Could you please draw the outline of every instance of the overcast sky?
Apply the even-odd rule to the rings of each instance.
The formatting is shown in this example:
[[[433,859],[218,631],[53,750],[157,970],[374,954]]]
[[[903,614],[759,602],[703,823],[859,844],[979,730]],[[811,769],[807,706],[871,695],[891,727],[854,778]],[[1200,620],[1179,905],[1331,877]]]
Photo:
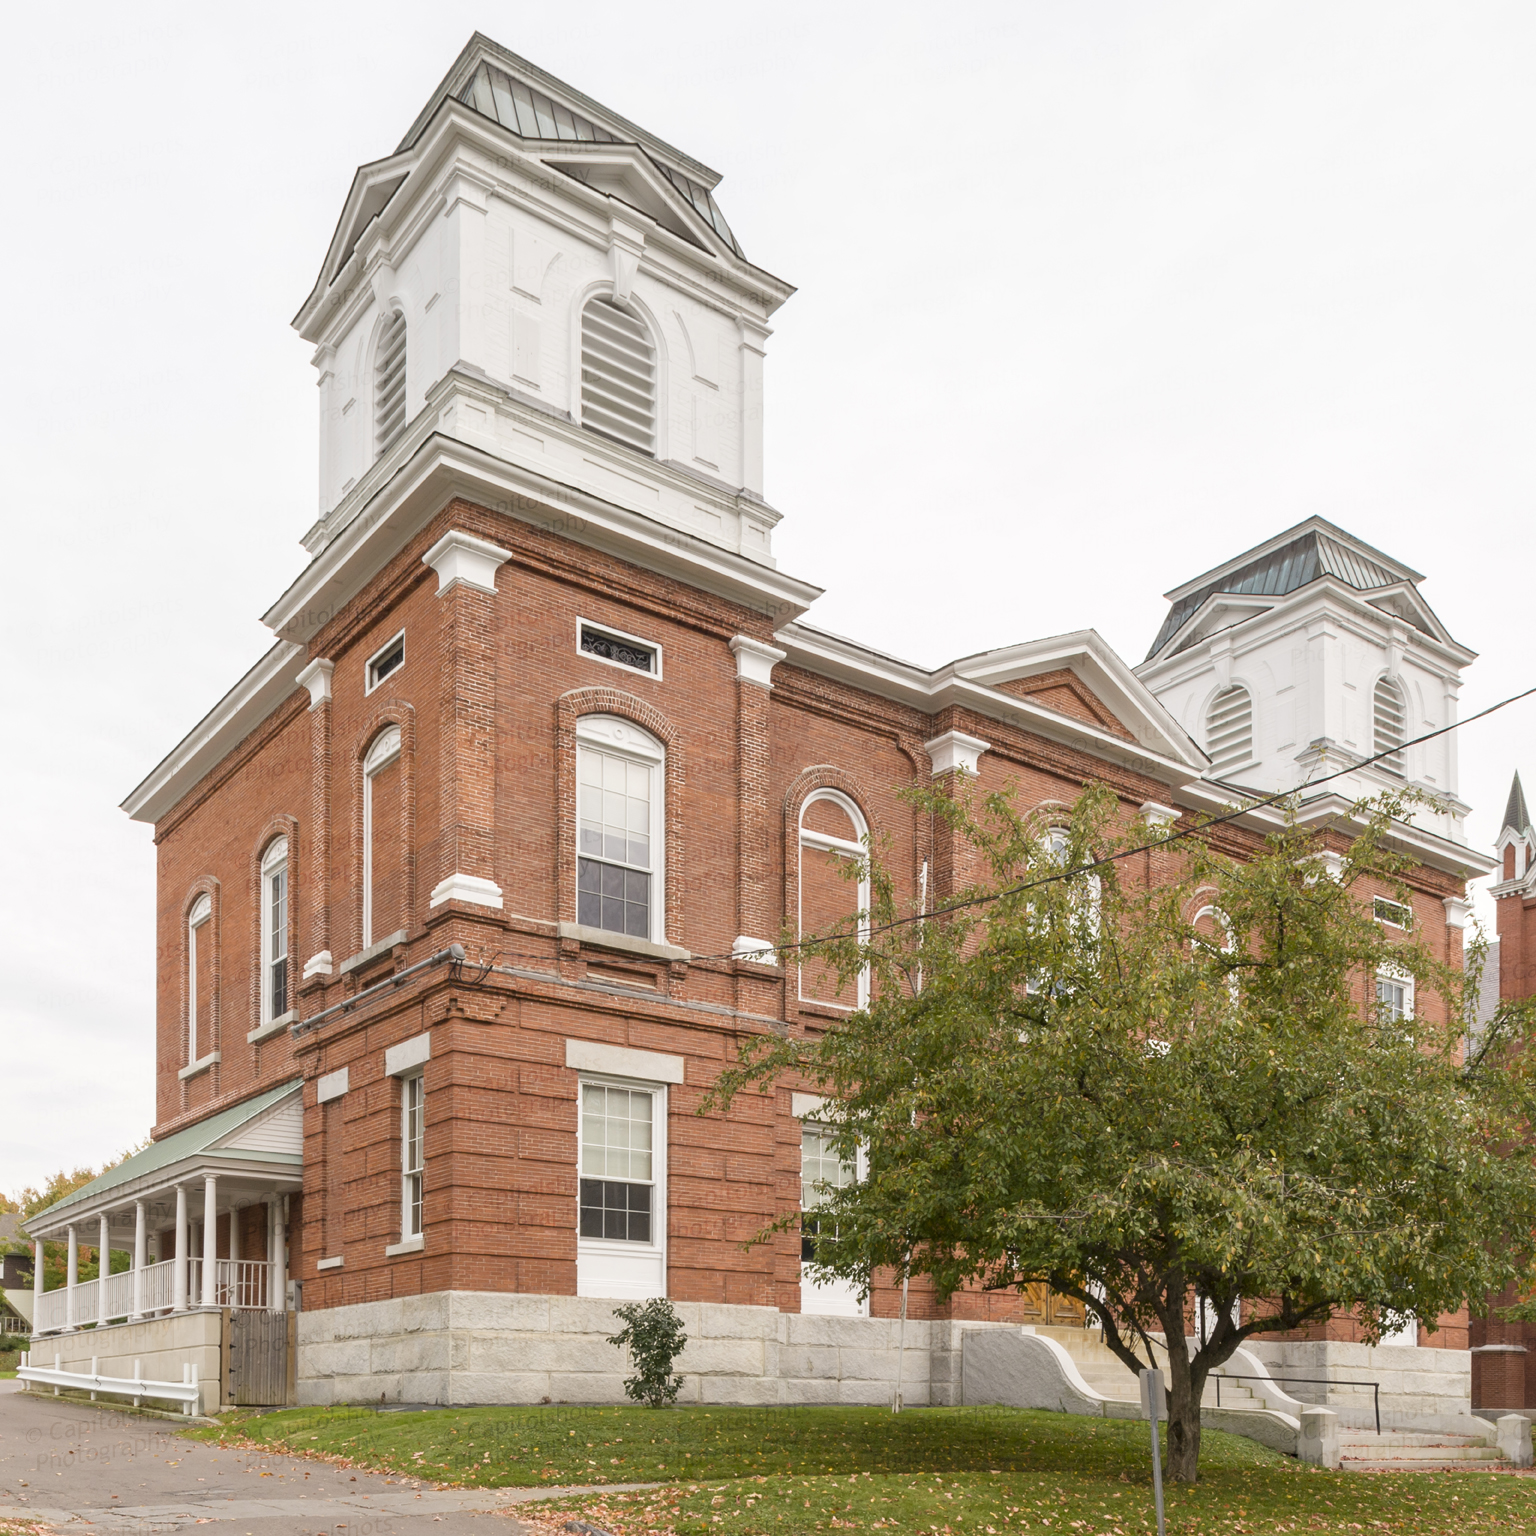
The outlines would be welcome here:
[[[257,616],[297,572],[316,505],[316,398],[308,348],[287,324],[310,289],[356,165],[389,153],[476,27],[724,173],[718,199],[752,260],[799,286],[769,343],[767,495],[786,516],[775,541],[781,567],[828,588],[811,621],[928,665],[988,647],[1091,625],[1132,663],[1142,659],[1175,584],[1316,512],[1426,573],[1424,594],[1456,637],[1482,654],[1467,676],[1463,713],[1536,682],[1528,622],[1532,475],[1536,9],[1527,3],[1124,3],[660,5],[309,4],[250,7],[85,4],[10,9],[0,67],[0,109],[10,150],[0,357],[7,573],[4,605],[5,852],[0,1191],[37,1181],[64,1163],[98,1163],[144,1137],[153,1117],[153,848],[117,803],[270,643]],[[1513,768],[1536,767],[1536,700],[1465,732],[1460,756],[1473,843],[1492,842]]]

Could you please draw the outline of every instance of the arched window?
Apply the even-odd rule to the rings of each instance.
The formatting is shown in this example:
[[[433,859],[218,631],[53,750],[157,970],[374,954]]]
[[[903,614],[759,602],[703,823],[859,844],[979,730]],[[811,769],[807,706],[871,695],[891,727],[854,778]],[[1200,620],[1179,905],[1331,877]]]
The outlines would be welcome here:
[[[1208,707],[1206,721],[1206,749],[1212,759],[1213,771],[1247,762],[1253,756],[1253,713],[1251,697],[1246,687],[1234,685],[1218,692]]]
[[[265,852],[261,867],[260,1023],[268,1023],[288,1012],[288,841],[285,836],[273,839]]]
[[[823,934],[839,929],[856,909],[861,915],[859,933],[866,932],[870,892],[867,870],[867,823],[855,801],[836,789],[815,790],[802,805],[799,822],[799,934]],[[802,1000],[853,1009],[868,1002],[868,974],[861,972],[856,985],[840,984],[836,971],[825,961],[811,954],[799,964],[799,995]],[[854,880],[844,877],[848,860],[855,860],[862,873]]]
[[[655,352],[646,326],[635,314],[600,295],[590,300],[582,311],[581,405],[583,424],[645,453],[655,452],[656,386]]]
[[[187,949],[188,981],[186,1064],[191,1066],[212,1050],[212,994],[213,944],[211,923],[211,898],[205,893],[197,898],[188,913]]]
[[[1376,684],[1373,695],[1374,749],[1375,754],[1388,753],[1380,762],[1380,766],[1395,774],[1405,775],[1406,706],[1401,686],[1389,676],[1382,676]]]
[[[655,942],[665,942],[662,882],[665,865],[663,776],[665,750],[661,742],[633,723],[613,715],[583,715],[577,722],[578,835],[577,840],[577,921],[581,925]]]
[[[404,928],[404,853],[401,756],[402,738],[398,724],[384,728],[372,742],[363,763],[363,835],[362,948]]]
[[[407,348],[407,327],[404,315],[397,310],[387,319],[376,344],[374,372],[374,424],[376,453],[382,453],[390,447],[403,429],[406,419]]]

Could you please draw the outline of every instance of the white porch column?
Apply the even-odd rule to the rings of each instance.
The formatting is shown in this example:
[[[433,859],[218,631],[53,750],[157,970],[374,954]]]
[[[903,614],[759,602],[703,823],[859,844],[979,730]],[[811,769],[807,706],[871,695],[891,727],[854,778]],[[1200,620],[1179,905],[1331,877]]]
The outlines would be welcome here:
[[[275,1309],[286,1312],[287,1256],[288,1252],[287,1237],[288,1198],[285,1194],[276,1203],[274,1272],[277,1297]]]
[[[173,1311],[185,1311],[188,1304],[188,1221],[187,1198],[185,1186],[177,1185],[176,1192],[175,1245],[173,1275]]]
[[[103,1212],[99,1219],[98,1264],[98,1325],[103,1326],[107,1323],[108,1317],[107,1285],[110,1272],[110,1231],[108,1214]]]
[[[34,1295],[34,1326],[41,1325],[41,1303],[44,1292],[45,1273],[44,1275],[45,1247],[43,1239],[39,1238],[35,1240],[35,1251],[33,1285]]]
[[[217,1179],[213,1176],[206,1176],[204,1180],[204,1210],[202,1228],[202,1269],[201,1306],[210,1308],[216,1305],[216,1264],[217,1232],[216,1223]]]
[[[146,1266],[147,1248],[146,1212],[144,1201],[135,1201],[135,1234],[133,1254],[132,1319],[139,1320],[144,1315],[144,1271]]]
[[[78,1282],[78,1241],[76,1228],[72,1223],[67,1230],[68,1250],[66,1280],[66,1327],[73,1329],[76,1323],[75,1312],[75,1293]]]
[[[239,1249],[239,1209],[232,1204],[229,1213],[229,1259],[232,1264],[238,1262],[241,1257]]]

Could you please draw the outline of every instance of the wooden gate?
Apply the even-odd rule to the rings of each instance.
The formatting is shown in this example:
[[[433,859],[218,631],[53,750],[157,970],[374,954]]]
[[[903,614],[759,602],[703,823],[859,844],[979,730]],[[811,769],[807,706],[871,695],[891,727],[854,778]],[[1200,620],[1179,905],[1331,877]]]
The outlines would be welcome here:
[[[288,1395],[289,1314],[262,1310],[234,1310],[227,1314],[227,1401],[239,1406],[280,1406],[286,1404]]]

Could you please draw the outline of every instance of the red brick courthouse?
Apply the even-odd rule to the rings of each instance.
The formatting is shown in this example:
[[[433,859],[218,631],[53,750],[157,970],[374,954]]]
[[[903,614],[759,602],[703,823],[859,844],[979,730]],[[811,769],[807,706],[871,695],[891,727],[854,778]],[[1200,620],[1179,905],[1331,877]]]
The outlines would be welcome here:
[[[158,859],[157,1121],[153,1147],[46,1214],[32,1234],[131,1249],[129,1274],[37,1297],[39,1335],[224,1310],[297,1313],[295,1387],[300,1400],[513,1401],[613,1399],[623,1362],[604,1342],[615,1298],[671,1296],[689,1321],[688,1396],[719,1401],[888,1401],[899,1373],[907,1402],[958,1402],[961,1333],[986,1321],[1081,1326],[1078,1308],[1051,1296],[914,1298],[903,1331],[896,1294],[804,1282],[797,1237],[744,1251],[742,1242],[800,1199],[802,1179],[838,1178],[811,1097],[785,1087],[702,1119],[694,1110],[743,1037],[831,1028],[859,1000],[820,972],[760,955],[783,930],[816,929],[852,905],[836,863],[870,833],[887,840],[907,897],[939,901],[964,874],[953,847],[898,796],[903,787],[968,774],[1051,815],[1094,778],[1158,823],[1302,781],[1318,760],[1349,764],[1453,719],[1465,650],[1422,600],[1419,573],[1315,518],[1177,588],[1150,657],[1133,670],[1092,629],[1008,646],[927,671],[805,623],[819,590],[776,566],[762,460],[765,347],[790,285],[750,264],[714,198],[718,174],[491,42],[475,37],[392,153],[359,169],[297,329],[314,346],[321,410],[320,515],[303,539],[310,561],[265,615],[276,643],[124,802],[154,828]],[[1459,956],[1467,879],[1491,867],[1465,845],[1452,735],[1331,785],[1306,806],[1320,820],[1385,784],[1422,783],[1445,797],[1445,813],[1405,832],[1417,932]],[[1465,1319],[1433,1338],[1466,1363]],[[1228,834],[1239,850],[1263,829],[1257,818]]]

